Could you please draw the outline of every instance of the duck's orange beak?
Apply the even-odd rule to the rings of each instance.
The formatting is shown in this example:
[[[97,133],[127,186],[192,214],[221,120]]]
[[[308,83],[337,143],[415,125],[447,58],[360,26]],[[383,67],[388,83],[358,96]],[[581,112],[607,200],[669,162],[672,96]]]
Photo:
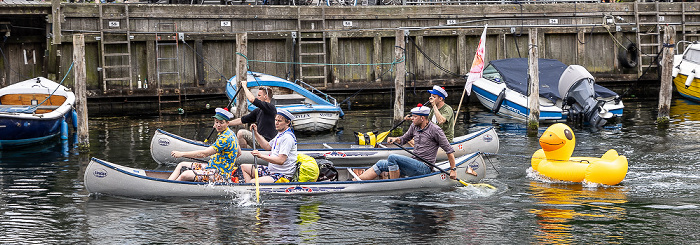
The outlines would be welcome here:
[[[547,132],[545,132],[545,133],[542,137],[541,135],[539,142],[543,150],[546,151],[550,152],[559,149],[565,145],[566,141],[560,138],[555,134]]]

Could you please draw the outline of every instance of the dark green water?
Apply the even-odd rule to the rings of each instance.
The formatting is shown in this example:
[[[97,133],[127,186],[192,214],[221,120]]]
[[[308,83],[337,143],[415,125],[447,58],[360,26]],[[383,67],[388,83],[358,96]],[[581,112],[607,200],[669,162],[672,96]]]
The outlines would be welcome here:
[[[599,156],[609,149],[615,149],[628,158],[630,167],[627,177],[620,185],[611,187],[592,187],[576,183],[553,183],[544,181],[530,172],[529,156],[539,148],[536,138],[527,138],[524,123],[494,116],[475,103],[470,106],[470,119],[466,125],[460,121],[456,128],[456,136],[489,125],[497,126],[500,140],[500,155],[491,158],[485,181],[497,187],[496,191],[467,187],[439,192],[412,191],[399,193],[322,195],[318,196],[264,196],[262,205],[255,205],[250,195],[212,199],[188,199],[146,200],[88,195],[83,185],[83,171],[90,157],[102,158],[123,165],[140,168],[161,168],[150,157],[149,142],[157,127],[190,138],[203,139],[210,131],[210,118],[206,115],[159,118],[97,118],[90,120],[90,154],[80,154],[65,150],[72,146],[52,143],[0,154],[0,244],[104,244],[193,243],[212,244],[247,243],[271,244],[286,243],[394,244],[522,244],[535,243],[592,244],[611,243],[634,244],[691,244],[700,242],[697,225],[700,203],[700,156],[698,152],[700,145],[700,105],[681,99],[674,100],[671,110],[672,122],[668,129],[656,129],[656,101],[648,101],[625,100],[625,116],[618,126],[595,132],[582,129],[574,129],[577,139],[576,156]],[[342,133],[310,136],[298,135],[300,141],[352,141],[352,131],[385,130],[390,128],[391,110],[348,111],[341,123]]]

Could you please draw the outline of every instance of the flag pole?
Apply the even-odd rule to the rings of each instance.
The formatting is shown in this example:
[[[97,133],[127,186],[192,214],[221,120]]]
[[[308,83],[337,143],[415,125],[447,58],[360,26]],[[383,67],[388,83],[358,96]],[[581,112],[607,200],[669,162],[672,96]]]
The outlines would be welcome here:
[[[463,91],[456,113],[455,118],[455,120],[453,120],[453,123],[452,127],[453,129],[457,121],[462,103],[463,100],[466,92],[468,92],[467,91],[466,87]]]

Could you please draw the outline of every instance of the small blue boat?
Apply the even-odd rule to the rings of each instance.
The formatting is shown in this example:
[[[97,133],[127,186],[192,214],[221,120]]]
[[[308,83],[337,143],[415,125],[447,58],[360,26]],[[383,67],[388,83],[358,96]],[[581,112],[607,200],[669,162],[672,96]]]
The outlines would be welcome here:
[[[624,106],[618,94],[595,83],[593,76],[584,68],[578,65],[572,65],[568,66],[557,60],[551,59],[539,59],[539,97],[540,111],[539,120],[544,121],[552,121],[571,120],[575,122],[584,122],[597,127],[602,126],[609,119],[622,116]],[[484,68],[483,77],[474,82],[472,88],[481,103],[498,115],[525,120],[528,114],[528,58],[513,58],[490,61],[488,66]]]
[[[77,128],[77,115],[74,111],[75,95],[71,90],[57,83],[42,77],[39,77],[13,84],[4,88],[0,89],[0,149],[4,149],[37,143],[60,135],[67,140],[68,134],[68,127],[67,120],[72,121],[74,128]]]
[[[287,110],[293,114],[296,118],[294,121],[294,131],[317,132],[332,130],[336,125],[338,120],[345,115],[336,100],[336,99],[316,89],[312,86],[300,81],[291,82],[278,77],[256,72],[248,72],[247,85],[255,95],[259,86],[265,86],[273,88],[273,102],[277,108],[282,108]],[[236,93],[236,75],[227,81],[226,92],[230,100]],[[251,111],[257,108],[248,101],[248,109]]]

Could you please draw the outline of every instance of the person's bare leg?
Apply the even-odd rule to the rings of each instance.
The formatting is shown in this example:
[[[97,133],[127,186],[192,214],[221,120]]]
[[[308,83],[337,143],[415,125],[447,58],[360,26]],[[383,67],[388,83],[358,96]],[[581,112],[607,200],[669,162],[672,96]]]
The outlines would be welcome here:
[[[252,166],[253,165],[248,164],[245,164],[241,165],[241,171],[243,175],[245,182],[248,183],[252,178],[253,173],[251,172]]]
[[[243,131],[239,131],[237,134],[237,136],[238,142],[241,148],[249,148],[247,144],[247,142],[244,136],[246,134]]]
[[[190,170],[188,170],[184,172],[176,179],[179,181],[193,181],[195,177],[194,171]]]
[[[192,162],[182,162],[178,164],[176,168],[171,174],[168,179],[169,180],[173,180],[177,179],[180,174],[182,167],[185,166],[191,168],[192,164]]]
[[[370,168],[366,170],[359,176],[358,177],[363,180],[371,180],[375,179],[378,175],[375,172],[373,168]],[[355,180],[354,178],[353,180]]]

